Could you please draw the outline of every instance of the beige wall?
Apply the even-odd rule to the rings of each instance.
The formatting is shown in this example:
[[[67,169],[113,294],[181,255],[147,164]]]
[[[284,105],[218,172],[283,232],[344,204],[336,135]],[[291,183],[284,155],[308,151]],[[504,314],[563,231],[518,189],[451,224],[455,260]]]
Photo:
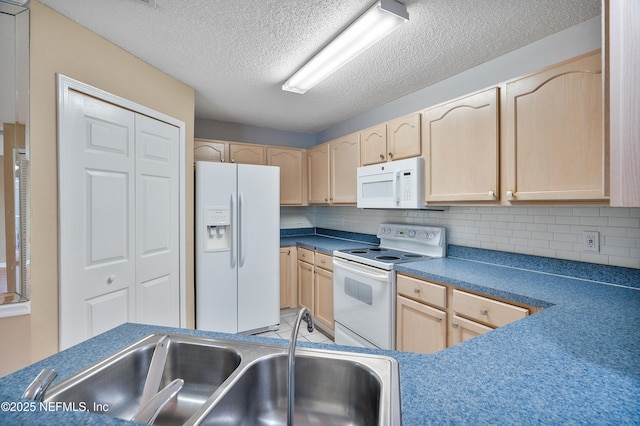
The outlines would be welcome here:
[[[143,62],[102,38],[34,0],[31,4],[30,100],[31,182],[31,228],[31,315],[12,319],[12,325],[30,329],[31,342],[16,338],[15,345],[22,348],[16,352],[30,354],[29,362],[35,362],[58,351],[58,255],[56,107],[56,73],[60,73],[186,122],[186,230],[193,230],[193,155],[194,95],[193,89]],[[187,232],[186,240],[187,254],[187,327],[194,327],[193,232]],[[0,330],[4,330],[8,321],[0,320]]]

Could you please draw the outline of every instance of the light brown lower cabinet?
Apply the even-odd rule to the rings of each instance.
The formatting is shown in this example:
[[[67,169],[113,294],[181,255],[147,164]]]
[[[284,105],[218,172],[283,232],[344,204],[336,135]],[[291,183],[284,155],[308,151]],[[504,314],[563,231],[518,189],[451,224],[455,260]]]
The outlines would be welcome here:
[[[397,274],[396,350],[424,353],[433,353],[462,342],[527,316],[541,309],[529,306],[518,306],[455,288],[451,286],[432,282],[405,275]]]
[[[317,324],[330,334],[334,329],[333,276],[333,269],[332,256],[303,248],[298,248],[298,306],[308,308]]]
[[[280,247],[280,310],[297,306],[297,251],[295,246]]]
[[[472,338],[493,330],[494,328],[486,326],[476,322],[458,316],[454,314],[452,320],[451,346],[468,340]]]
[[[304,261],[298,260],[297,264],[298,266],[297,270],[298,280],[298,307],[305,307],[311,311],[313,316],[314,296],[313,286],[314,282],[314,266]]]
[[[333,273],[329,271],[316,266],[315,270],[314,293],[314,317],[316,321],[332,330],[334,329],[333,289]]]
[[[443,311],[401,296],[397,296],[397,323],[396,350],[424,353],[433,353],[446,348],[447,340],[446,327],[446,313]]]

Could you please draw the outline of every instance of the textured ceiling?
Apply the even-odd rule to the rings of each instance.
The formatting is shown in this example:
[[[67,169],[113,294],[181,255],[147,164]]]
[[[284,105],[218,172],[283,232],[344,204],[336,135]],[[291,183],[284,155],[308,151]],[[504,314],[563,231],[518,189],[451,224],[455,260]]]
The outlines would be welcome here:
[[[411,19],[389,36],[303,95],[281,91],[281,84],[322,46],[370,6],[373,0],[155,0],[155,8],[139,0],[39,0],[45,4],[100,35],[146,62],[194,88],[196,93],[195,117],[294,131],[316,132],[423,88],[494,58],[599,15],[601,0],[401,0],[407,8]]]

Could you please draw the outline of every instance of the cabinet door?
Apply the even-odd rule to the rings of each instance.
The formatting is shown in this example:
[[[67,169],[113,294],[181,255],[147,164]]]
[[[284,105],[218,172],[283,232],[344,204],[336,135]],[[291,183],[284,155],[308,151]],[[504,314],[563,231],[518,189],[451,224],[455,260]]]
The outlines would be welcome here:
[[[393,160],[420,156],[421,152],[420,117],[420,113],[415,113],[387,122],[387,131],[388,159]]]
[[[507,181],[506,196],[509,201],[528,200],[594,200],[603,199],[605,195],[605,165],[603,129],[603,109],[601,55],[598,51],[565,62],[537,73],[506,84],[506,115]]]
[[[317,321],[331,330],[334,330],[334,314],[333,291],[333,272],[316,267],[315,270],[314,295],[314,316]]]
[[[329,144],[325,143],[312,148],[307,151],[308,161],[308,191],[310,204],[329,204],[330,184],[329,186],[330,170]]]
[[[387,135],[386,124],[375,126],[360,132],[360,163],[362,166],[366,165],[375,164],[387,161]]]
[[[261,145],[256,145],[237,143],[229,143],[229,152],[230,162],[235,163],[246,164],[265,165],[265,147]]]
[[[298,266],[297,270],[298,280],[298,307],[307,307],[315,317],[315,314],[313,310],[314,303],[314,293],[313,289],[314,281],[314,269],[313,265],[300,261],[296,262]]]
[[[499,162],[498,151],[499,130],[498,111],[498,88],[492,88],[424,111],[422,128],[423,154],[426,162],[425,179],[425,200],[430,202],[449,201],[489,201],[497,199]]]
[[[493,330],[493,328],[468,320],[464,318],[453,315],[452,324],[451,345],[454,345],[470,339],[477,336]]]
[[[640,86],[638,78],[640,74],[640,56],[637,52],[640,35],[640,1],[607,1],[605,5],[606,29],[609,34],[604,36],[608,43],[608,86],[610,111],[609,130],[611,169],[610,193],[611,191],[611,207],[640,207],[640,141],[638,137],[640,133]]]
[[[294,292],[294,290],[297,286],[295,279],[296,275],[295,260],[295,247],[280,247],[280,309],[290,308],[297,305],[296,299],[292,296],[298,292]]]
[[[359,165],[359,137],[358,132],[344,137],[330,142],[331,158],[331,195],[330,200],[332,204],[341,203],[357,203],[357,168]]]
[[[212,140],[200,139],[194,139],[194,161],[226,162],[228,160],[226,155],[227,153],[226,149],[227,145],[225,142]]]
[[[442,311],[403,297],[398,295],[397,299],[396,346],[396,350],[424,353],[433,353],[446,348],[446,313]]]
[[[304,155],[305,151],[300,149],[286,148],[266,147],[266,160],[267,165],[276,166],[280,167],[280,205],[302,205],[306,203],[306,184]]]

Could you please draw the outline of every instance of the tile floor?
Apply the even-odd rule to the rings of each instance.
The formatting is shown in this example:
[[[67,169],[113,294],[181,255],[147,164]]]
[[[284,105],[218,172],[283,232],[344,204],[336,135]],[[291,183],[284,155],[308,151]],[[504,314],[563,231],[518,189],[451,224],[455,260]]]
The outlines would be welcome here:
[[[270,331],[257,334],[261,337],[281,338],[287,340],[291,339],[291,334],[298,310],[296,307],[291,309],[287,309],[281,310],[281,320],[279,329],[275,331]],[[306,323],[300,327],[298,334],[298,341],[305,341],[329,344],[333,343],[332,339],[318,330],[317,329],[312,332],[307,331]]]

